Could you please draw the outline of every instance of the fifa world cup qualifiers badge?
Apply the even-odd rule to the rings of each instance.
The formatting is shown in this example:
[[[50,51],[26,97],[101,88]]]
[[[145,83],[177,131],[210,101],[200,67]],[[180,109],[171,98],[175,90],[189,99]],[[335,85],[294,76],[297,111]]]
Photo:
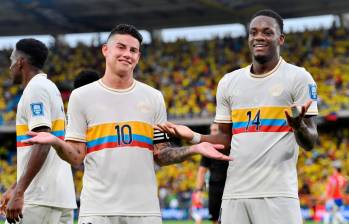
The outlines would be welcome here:
[[[315,84],[309,84],[309,90],[310,98],[313,100],[317,100],[317,89]]]
[[[34,116],[43,116],[44,114],[43,107],[43,103],[33,103],[31,104],[30,104],[33,117]]]

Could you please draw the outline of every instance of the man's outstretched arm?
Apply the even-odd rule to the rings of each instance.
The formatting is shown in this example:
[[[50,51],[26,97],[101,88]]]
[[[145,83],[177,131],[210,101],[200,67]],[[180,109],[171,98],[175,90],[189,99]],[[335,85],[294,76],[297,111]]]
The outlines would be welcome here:
[[[190,146],[176,147],[171,146],[171,144],[167,142],[154,145],[154,158],[157,164],[161,166],[170,165],[170,164],[179,163],[184,161],[193,155],[200,154],[207,157],[219,160],[228,160],[226,161],[233,160],[229,157],[216,150],[221,150],[225,147],[223,145],[213,144],[206,142]]]
[[[76,166],[80,165],[83,161],[85,157],[86,153],[86,143],[82,142],[72,141],[69,140],[65,141],[60,139],[53,135],[49,133],[41,132],[39,133],[31,132],[26,133],[31,136],[33,137],[22,142],[25,142],[23,143],[42,144],[40,145],[50,144],[56,151],[60,158],[66,161],[74,166]]]

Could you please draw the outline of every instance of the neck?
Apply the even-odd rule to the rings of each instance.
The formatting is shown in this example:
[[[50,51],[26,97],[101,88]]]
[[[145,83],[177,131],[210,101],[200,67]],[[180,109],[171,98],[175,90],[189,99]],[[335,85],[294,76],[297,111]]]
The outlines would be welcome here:
[[[105,74],[102,79],[102,82],[107,86],[114,89],[126,89],[132,86],[133,82],[134,82],[133,75],[134,74],[124,74],[112,73],[107,70],[106,70]]]
[[[273,70],[278,63],[280,59],[280,57],[281,56],[277,55],[270,60],[264,63],[261,63],[257,61],[257,60],[253,58],[252,67],[251,72],[256,75],[261,75],[271,71],[272,70]]]
[[[28,70],[29,71],[23,73],[23,81],[22,83],[25,88],[27,85],[34,76],[40,73],[41,73],[43,72],[39,69],[32,69]]]

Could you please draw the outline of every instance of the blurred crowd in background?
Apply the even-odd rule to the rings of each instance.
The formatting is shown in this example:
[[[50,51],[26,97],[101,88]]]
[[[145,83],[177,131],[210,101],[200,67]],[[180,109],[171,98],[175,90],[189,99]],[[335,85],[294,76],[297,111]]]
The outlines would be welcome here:
[[[184,118],[213,117],[215,113],[215,95],[218,82],[224,74],[249,64],[251,60],[250,55],[245,37],[233,38],[228,37],[220,39],[218,38],[207,41],[191,42],[182,39],[172,43],[165,43],[158,41],[154,41],[149,45],[144,45],[142,49],[142,57],[135,74],[136,79],[144,82],[158,89],[163,93],[167,107],[169,119]],[[349,30],[334,27],[328,30],[308,31],[300,33],[293,33],[286,36],[285,45],[282,49],[282,56],[289,62],[304,67],[310,72],[317,83],[319,96],[318,103],[320,115],[329,119],[339,111],[349,110]],[[320,134],[318,143],[314,150],[310,152],[300,151],[298,166],[299,178],[299,186],[302,206],[312,207],[318,204],[324,204],[326,199],[326,185],[335,167],[340,167],[344,178],[349,174],[349,129],[339,129]],[[84,69],[94,69],[102,74],[104,67],[100,46],[96,47],[80,44],[75,47],[70,47],[63,43],[56,43],[50,48],[51,52],[45,70],[60,89],[66,105],[72,88],[72,81],[79,72]],[[196,173],[199,163],[200,157],[193,157],[192,160],[176,165],[160,168],[157,172],[161,207],[190,207],[190,197],[195,183]],[[0,50],[0,125],[14,125],[15,119],[16,107],[22,92],[20,86],[13,86],[9,74],[10,56],[12,49]],[[0,192],[4,192],[7,187],[16,180],[16,148],[9,148],[9,140],[1,139],[0,152]],[[74,169],[78,198],[82,183],[83,169]],[[349,195],[349,185],[345,185],[344,194]],[[349,196],[344,196],[344,203],[349,204]]]

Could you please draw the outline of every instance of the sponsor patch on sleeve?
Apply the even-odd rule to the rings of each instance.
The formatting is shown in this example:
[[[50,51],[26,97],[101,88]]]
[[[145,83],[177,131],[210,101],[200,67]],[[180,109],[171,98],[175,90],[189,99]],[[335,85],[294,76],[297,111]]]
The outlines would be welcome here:
[[[31,104],[30,104],[33,117],[34,116],[43,116],[44,114],[44,112],[43,103],[33,103]]]
[[[309,90],[310,98],[313,100],[317,100],[317,88],[315,84],[309,84],[308,87],[309,85]]]

